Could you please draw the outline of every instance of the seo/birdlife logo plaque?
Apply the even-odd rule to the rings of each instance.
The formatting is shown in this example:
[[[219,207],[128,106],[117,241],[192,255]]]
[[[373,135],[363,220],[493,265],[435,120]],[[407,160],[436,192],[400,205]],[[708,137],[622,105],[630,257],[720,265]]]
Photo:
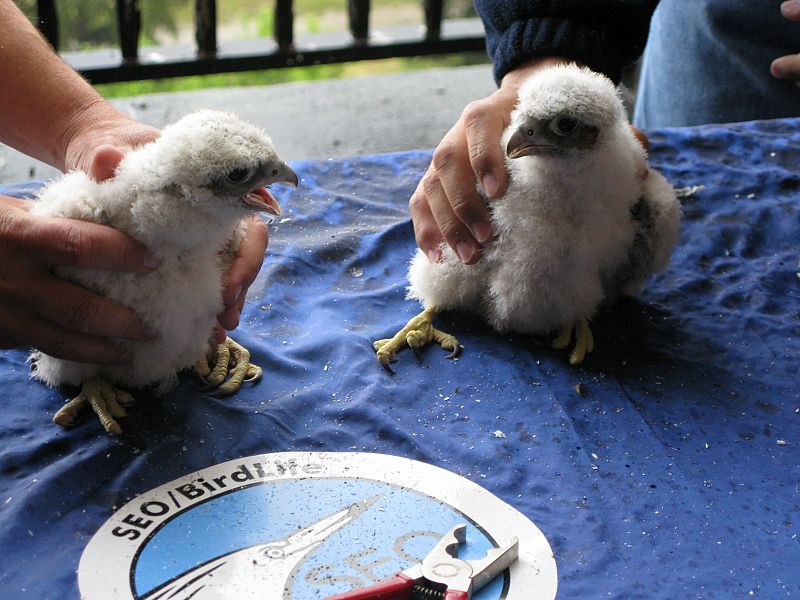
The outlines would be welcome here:
[[[146,492],[119,509],[92,538],[81,557],[78,576],[81,598],[89,600],[313,600],[374,584],[420,562],[446,532],[457,523],[467,523],[467,542],[459,548],[459,558],[476,559],[483,557],[488,549],[505,545],[515,536],[519,538],[519,558],[507,571],[473,596],[473,600],[553,600],[557,587],[556,565],[549,544],[540,530],[526,517],[478,485],[438,467],[402,458],[380,454],[294,452],[249,456],[209,467]]]

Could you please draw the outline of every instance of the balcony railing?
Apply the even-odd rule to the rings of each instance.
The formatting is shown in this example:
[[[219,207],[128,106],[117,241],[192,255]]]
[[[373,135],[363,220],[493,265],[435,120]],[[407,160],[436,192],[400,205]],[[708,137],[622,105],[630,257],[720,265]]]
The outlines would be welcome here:
[[[101,83],[278,68],[356,61],[477,51],[484,50],[484,33],[479,19],[443,20],[443,0],[423,0],[424,23],[417,27],[400,27],[371,32],[369,25],[370,0],[348,0],[349,34],[319,34],[295,40],[293,0],[275,0],[274,39],[217,42],[217,0],[195,0],[195,45],[180,45],[140,48],[141,15],[138,0],[116,0],[120,49],[61,53],[66,61],[93,83]],[[58,14],[55,0],[37,0],[38,26],[54,48],[59,49]]]

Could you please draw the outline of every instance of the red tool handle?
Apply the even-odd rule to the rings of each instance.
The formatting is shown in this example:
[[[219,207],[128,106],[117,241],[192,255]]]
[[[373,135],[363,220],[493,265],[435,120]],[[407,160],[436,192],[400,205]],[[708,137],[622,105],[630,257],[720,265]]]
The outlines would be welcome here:
[[[452,590],[445,591],[444,600],[469,600],[468,593],[464,591]]]
[[[409,600],[411,597],[411,592],[416,580],[408,577],[399,572],[396,576],[368,587],[353,590],[324,598],[323,600]],[[454,596],[451,600],[467,600],[467,596]]]

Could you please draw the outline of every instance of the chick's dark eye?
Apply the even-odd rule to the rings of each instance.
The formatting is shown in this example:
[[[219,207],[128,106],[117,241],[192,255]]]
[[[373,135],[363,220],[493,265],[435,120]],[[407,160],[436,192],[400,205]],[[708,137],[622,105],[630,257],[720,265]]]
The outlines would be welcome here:
[[[279,173],[279,168],[278,170],[277,168],[272,170],[272,176],[277,176]]]
[[[231,183],[240,183],[244,182],[251,177],[253,172],[252,169],[242,168],[237,168],[232,170],[225,175],[225,179]]]
[[[576,120],[570,117],[563,116],[555,119],[551,124],[551,128],[557,135],[568,135],[575,131],[578,124]]]

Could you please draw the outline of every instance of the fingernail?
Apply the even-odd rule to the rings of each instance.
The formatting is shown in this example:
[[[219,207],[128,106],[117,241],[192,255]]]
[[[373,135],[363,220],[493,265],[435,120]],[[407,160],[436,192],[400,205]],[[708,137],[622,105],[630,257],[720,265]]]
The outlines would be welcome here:
[[[434,264],[440,262],[442,258],[442,254],[440,248],[435,248],[429,249],[426,253],[429,261]]]
[[[796,0],[787,0],[781,4],[780,7],[781,12],[784,16],[792,18],[800,16],[800,1]]]
[[[487,223],[483,222],[478,222],[473,225],[472,230],[473,235],[479,243],[483,244],[490,240],[492,236],[492,230],[491,226]]]
[[[482,180],[482,184],[485,195],[490,198],[494,197],[498,190],[498,183],[495,177],[490,173],[488,173],[483,176]]]
[[[150,268],[155,268],[161,264],[161,259],[156,255],[151,253],[147,253],[144,257],[144,263],[145,267]]]
[[[458,255],[462,262],[466,264],[469,263],[473,256],[473,252],[472,248],[467,242],[462,242],[456,245],[456,250]]]

